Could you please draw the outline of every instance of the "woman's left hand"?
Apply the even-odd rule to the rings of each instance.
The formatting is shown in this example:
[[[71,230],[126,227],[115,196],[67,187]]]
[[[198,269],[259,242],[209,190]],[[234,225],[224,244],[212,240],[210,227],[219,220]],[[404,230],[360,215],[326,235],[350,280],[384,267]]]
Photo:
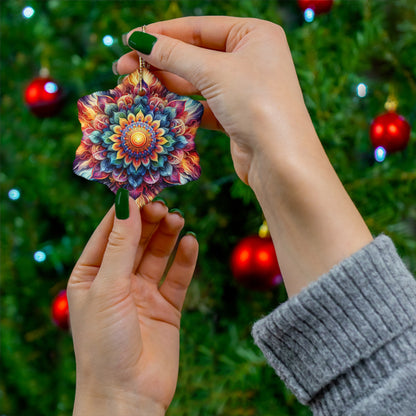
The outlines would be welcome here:
[[[176,388],[179,358],[179,331],[182,305],[195,268],[199,244],[193,236],[187,235],[180,240],[172,265],[162,283],[168,262],[184,223],[182,216],[175,212],[169,214],[166,206],[159,202],[150,203],[140,211],[134,201],[129,197],[129,217],[123,220],[116,217],[114,207],[107,214],[92,236],[75,267],[69,280],[67,291],[77,367],[77,382],[74,415],[116,415],[120,414],[155,415],[164,414],[172,399]]]

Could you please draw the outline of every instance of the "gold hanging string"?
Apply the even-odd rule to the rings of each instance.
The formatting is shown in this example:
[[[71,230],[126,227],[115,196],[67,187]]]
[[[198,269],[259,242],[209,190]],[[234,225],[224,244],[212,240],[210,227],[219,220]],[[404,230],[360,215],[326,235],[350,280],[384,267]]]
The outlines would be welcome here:
[[[145,66],[145,62],[143,58],[141,57],[139,57],[139,95],[141,96],[145,95],[145,90],[143,87],[143,70]],[[142,32],[144,33],[146,32],[145,27],[146,26],[142,26]]]

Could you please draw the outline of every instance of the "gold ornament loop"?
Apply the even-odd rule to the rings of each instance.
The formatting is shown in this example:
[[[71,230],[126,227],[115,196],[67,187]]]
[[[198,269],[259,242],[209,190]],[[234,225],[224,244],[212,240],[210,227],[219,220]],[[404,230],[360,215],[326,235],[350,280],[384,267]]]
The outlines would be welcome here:
[[[146,92],[144,88],[143,87],[143,70],[146,64],[143,58],[141,57],[139,57],[139,94],[140,96],[144,96]],[[144,24],[141,29],[143,33],[146,33],[146,27]]]
[[[386,102],[384,106],[387,111],[390,112],[395,112],[398,106],[398,101],[395,95],[393,93],[389,95]]]
[[[266,220],[264,220],[262,225],[259,227],[258,234],[260,238],[266,238],[270,237],[270,234]]]

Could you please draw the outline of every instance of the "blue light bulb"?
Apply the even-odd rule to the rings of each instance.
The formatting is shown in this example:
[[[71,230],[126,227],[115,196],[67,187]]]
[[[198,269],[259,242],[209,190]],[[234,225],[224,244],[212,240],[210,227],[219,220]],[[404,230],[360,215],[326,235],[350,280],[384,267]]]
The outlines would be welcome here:
[[[114,40],[112,36],[108,35],[107,35],[105,36],[104,36],[102,41],[105,46],[112,46],[114,42]]]
[[[375,160],[378,162],[382,162],[385,160],[387,153],[385,149],[381,146],[380,146],[375,149],[374,154]]]
[[[52,94],[58,91],[58,86],[55,82],[49,81],[44,86],[45,91],[51,94]]]
[[[46,253],[40,250],[35,252],[33,257],[36,262],[40,263],[46,260]]]
[[[8,193],[9,200],[10,199],[14,201],[19,199],[20,197],[20,191],[17,189],[11,189]]]
[[[309,23],[313,21],[315,16],[315,13],[313,9],[309,8],[307,8],[304,12],[304,17],[305,21]]]

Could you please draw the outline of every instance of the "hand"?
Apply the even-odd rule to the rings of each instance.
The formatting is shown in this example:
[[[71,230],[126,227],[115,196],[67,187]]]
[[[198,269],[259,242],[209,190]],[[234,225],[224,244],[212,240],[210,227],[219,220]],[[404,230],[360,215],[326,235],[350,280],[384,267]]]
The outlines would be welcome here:
[[[159,202],[149,203],[140,212],[134,201],[129,198],[129,218],[124,220],[116,219],[113,207],[105,217],[92,236],[75,267],[69,280],[67,291],[77,367],[77,382],[74,415],[116,415],[120,414],[163,415],[173,397],[177,382],[179,354],[179,330],[182,304],[196,264],[198,245],[196,239],[188,234],[180,240],[174,260],[164,281],[160,283],[184,221],[178,213],[169,213],[165,205]]]
[[[236,172],[245,183],[250,183],[250,171],[255,157],[264,163],[263,154],[279,145],[279,141],[285,141],[285,153],[288,147],[288,137],[301,136],[313,129],[306,109],[285,35],[281,27],[270,22],[254,19],[212,16],[208,17],[190,17],[155,23],[146,26],[146,32],[157,36],[157,40],[150,55],[140,55],[153,66],[152,71],[168,88],[180,94],[200,94],[206,98],[204,116],[202,122],[203,127],[224,129],[231,139],[231,151]],[[122,74],[133,72],[138,66],[138,54],[134,51],[120,58],[117,65],[118,72]],[[269,129],[270,121],[276,119],[280,122]],[[296,123],[299,119],[310,123]]]
[[[288,294],[293,295],[325,273],[334,265],[371,241],[372,237],[362,218],[343,187],[329,161],[320,142],[306,108],[284,32],[279,26],[267,21],[229,17],[188,17],[146,25],[146,32],[156,36],[150,55],[134,51],[121,57],[117,65],[118,73],[130,73],[138,67],[139,55],[152,65],[152,70],[168,88],[180,94],[202,94],[206,99],[203,127],[222,128],[231,138],[231,152],[235,169],[240,178],[252,187],[261,206],[269,227]],[[138,28],[128,34],[128,40],[132,35]]]

